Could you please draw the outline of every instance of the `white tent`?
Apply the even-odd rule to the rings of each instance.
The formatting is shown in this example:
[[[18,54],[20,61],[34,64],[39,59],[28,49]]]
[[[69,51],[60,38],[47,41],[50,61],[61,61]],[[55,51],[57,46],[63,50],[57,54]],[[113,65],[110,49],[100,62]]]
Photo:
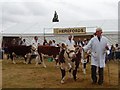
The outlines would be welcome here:
[[[10,34],[12,33],[17,34],[18,34],[18,33],[22,35],[23,34],[31,34],[31,33],[33,34],[38,33],[36,34],[41,33],[39,34],[48,33],[53,33],[53,28],[70,28],[77,27],[81,27],[83,26],[88,27],[87,30],[89,32],[94,32],[95,30],[94,26],[95,27],[100,27],[104,30],[103,31],[107,32],[105,31],[118,31],[118,21],[116,20],[87,20],[89,21],[85,21],[73,22],[72,21],[66,22],[61,22],[63,21],[57,22],[52,23],[54,22],[44,22],[28,23],[19,23],[11,25],[8,26],[10,27],[5,28],[7,27],[3,27],[3,31],[4,29],[3,34],[5,33]]]
[[[2,43],[2,33],[0,33],[0,49],[1,51]]]

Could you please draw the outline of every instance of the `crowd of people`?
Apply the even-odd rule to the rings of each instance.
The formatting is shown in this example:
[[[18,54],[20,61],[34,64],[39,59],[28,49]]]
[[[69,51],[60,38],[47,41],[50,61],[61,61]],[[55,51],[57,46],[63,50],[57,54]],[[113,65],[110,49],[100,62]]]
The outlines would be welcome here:
[[[120,59],[120,46],[117,44],[113,45],[111,45],[110,52],[109,56],[108,54],[108,59],[111,60],[116,60]]]
[[[70,35],[69,37],[68,35],[68,40],[65,40],[67,41],[61,44],[62,43],[56,43],[56,41],[55,40],[51,40],[47,41],[47,40],[44,36],[44,40],[42,44],[38,41],[38,37],[36,35],[31,42],[30,46],[31,45],[33,45],[37,47],[39,45],[56,46],[57,48],[58,46],[62,46],[62,44],[64,44],[68,46],[70,46],[71,49],[71,45],[75,46],[79,46],[83,47],[83,46],[87,45],[87,44],[89,41],[89,39],[84,38],[82,41],[81,38],[77,38],[79,39],[76,41],[74,41],[72,35]],[[120,48],[119,44],[115,43],[117,44],[109,46],[110,48],[110,53],[107,57],[107,59],[111,60],[115,60],[120,59]],[[23,39],[20,37],[17,41],[15,38],[11,41],[11,45],[27,45],[26,40],[27,39]],[[96,35],[96,33],[94,33],[94,38]]]

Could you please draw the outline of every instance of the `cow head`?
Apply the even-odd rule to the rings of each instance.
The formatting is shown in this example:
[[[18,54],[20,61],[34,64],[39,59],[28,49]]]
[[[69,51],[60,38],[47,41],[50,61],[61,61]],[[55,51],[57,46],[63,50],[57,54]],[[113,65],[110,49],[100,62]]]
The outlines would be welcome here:
[[[33,51],[33,52],[37,50],[37,48],[34,44],[32,45],[31,46],[31,51]]]
[[[66,52],[68,56],[68,58],[72,59],[76,57],[75,48],[76,47],[67,47]]]

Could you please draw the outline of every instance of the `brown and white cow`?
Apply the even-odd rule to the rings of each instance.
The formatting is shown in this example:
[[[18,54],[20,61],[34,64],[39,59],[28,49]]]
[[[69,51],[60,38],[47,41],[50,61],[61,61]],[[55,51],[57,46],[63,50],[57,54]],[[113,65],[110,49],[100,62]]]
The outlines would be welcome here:
[[[43,65],[45,67],[47,66],[45,65],[43,56],[46,55],[53,57],[55,60],[58,54],[59,56],[60,48],[60,47],[51,46],[45,45],[47,46],[43,45],[39,45],[38,48],[39,49],[35,49],[33,46],[33,50],[37,53],[35,54],[39,56],[36,57],[36,66],[39,62],[39,60]],[[31,63],[31,59],[30,58],[29,63]],[[42,61],[40,61],[40,60],[41,60]]]
[[[81,52],[79,48],[75,48],[71,50],[70,51],[70,47],[69,49],[67,48],[63,48],[60,53],[59,56],[60,68],[62,76],[61,83],[64,83],[66,72],[68,70],[70,74],[70,76],[74,76],[73,77],[76,82],[76,78],[78,77],[76,77],[78,66],[79,68],[79,64],[81,59]]]
[[[31,46],[27,46],[19,45],[13,45],[15,46],[11,46],[7,47],[7,52],[10,56],[11,61],[12,60],[14,64],[16,64],[15,59],[16,54],[17,56],[21,56],[24,57],[25,61],[26,64],[27,62],[27,56],[30,52],[31,54]]]

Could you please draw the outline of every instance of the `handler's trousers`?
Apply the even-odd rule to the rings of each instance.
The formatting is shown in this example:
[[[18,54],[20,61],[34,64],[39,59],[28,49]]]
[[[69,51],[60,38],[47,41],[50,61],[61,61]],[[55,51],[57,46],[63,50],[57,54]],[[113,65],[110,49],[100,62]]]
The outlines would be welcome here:
[[[97,77],[96,73],[97,69],[97,66],[92,65],[91,68],[91,75],[93,82],[93,83],[97,83]],[[99,66],[98,71],[99,78],[98,83],[99,85],[103,84],[103,77],[104,79],[103,74],[103,68],[100,68]]]

